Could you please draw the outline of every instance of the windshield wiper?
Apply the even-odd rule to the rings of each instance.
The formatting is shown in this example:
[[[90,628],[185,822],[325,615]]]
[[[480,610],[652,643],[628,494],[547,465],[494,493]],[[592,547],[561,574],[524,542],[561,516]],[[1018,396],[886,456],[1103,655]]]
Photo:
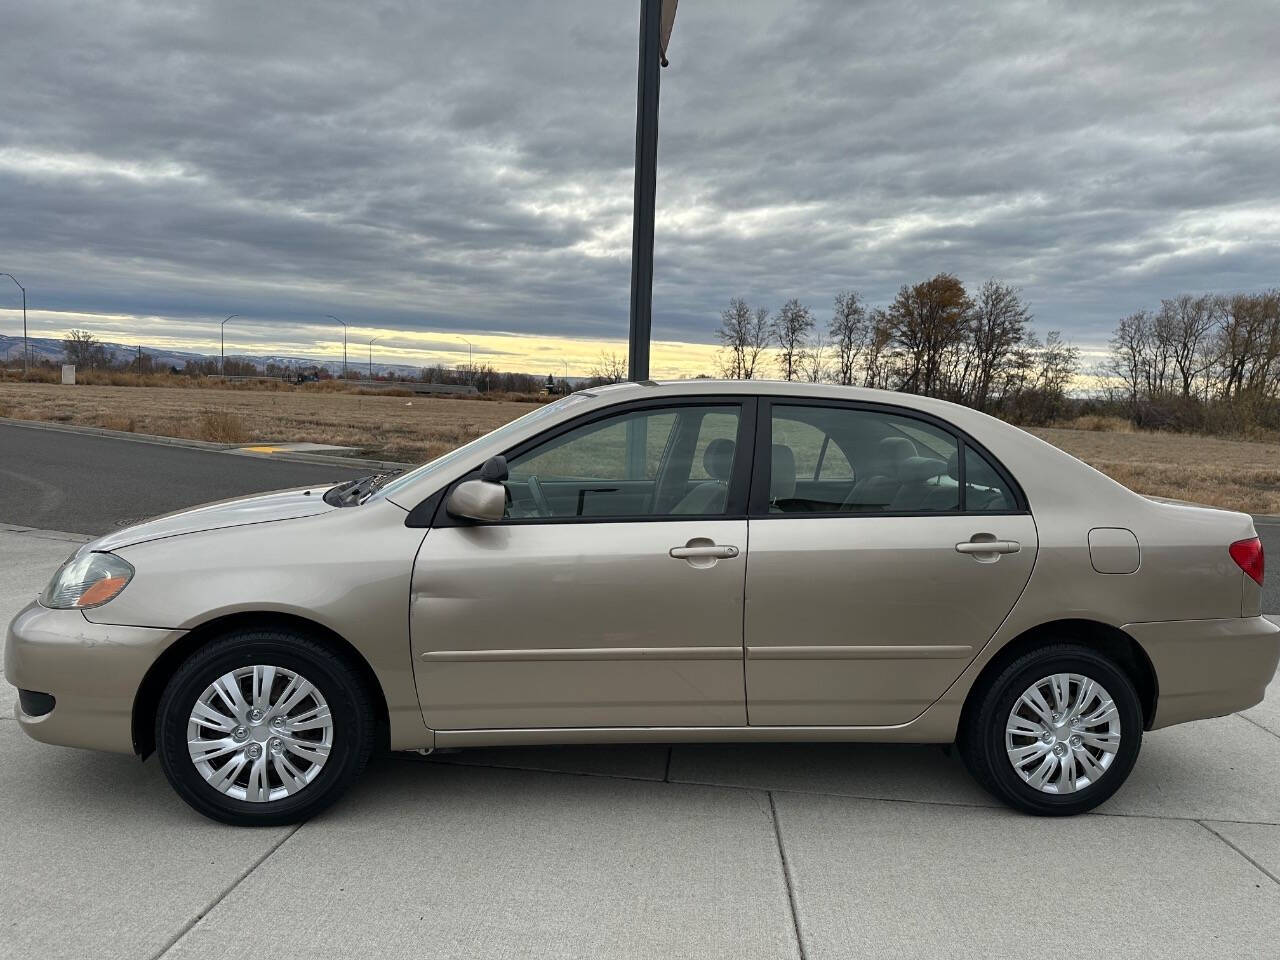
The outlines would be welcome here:
[[[372,475],[343,483],[332,488],[325,493],[323,499],[332,506],[344,507],[359,504],[370,494],[388,480],[402,472],[398,469],[384,473]]]

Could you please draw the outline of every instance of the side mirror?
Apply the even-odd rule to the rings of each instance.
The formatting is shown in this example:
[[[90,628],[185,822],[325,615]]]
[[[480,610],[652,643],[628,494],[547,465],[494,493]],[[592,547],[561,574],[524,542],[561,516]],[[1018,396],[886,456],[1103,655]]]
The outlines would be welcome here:
[[[492,457],[485,461],[480,470],[480,479],[487,482],[502,483],[508,479],[508,467],[504,456],[498,455]]]
[[[461,482],[450,494],[445,505],[449,514],[455,517],[484,522],[494,522],[502,520],[505,513],[506,489],[501,483],[482,479],[474,479]]]

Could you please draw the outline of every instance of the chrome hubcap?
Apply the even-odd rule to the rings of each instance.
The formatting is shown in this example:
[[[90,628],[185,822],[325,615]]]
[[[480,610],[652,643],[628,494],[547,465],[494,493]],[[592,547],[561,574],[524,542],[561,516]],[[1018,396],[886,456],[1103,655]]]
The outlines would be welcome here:
[[[1010,762],[1022,780],[1041,792],[1059,794],[1078,792],[1097,782],[1116,758],[1121,738],[1121,726],[1118,711],[1110,695],[1102,685],[1082,675],[1062,673],[1045,677],[1030,686],[1015,703],[1006,726],[1005,745]]]
[[[188,749],[194,766],[211,786],[231,798],[256,802],[270,802],[298,792],[318,776],[333,748],[333,723],[326,700],[315,686],[300,675],[282,667],[255,664],[226,673],[210,684],[195,702],[188,721]]]

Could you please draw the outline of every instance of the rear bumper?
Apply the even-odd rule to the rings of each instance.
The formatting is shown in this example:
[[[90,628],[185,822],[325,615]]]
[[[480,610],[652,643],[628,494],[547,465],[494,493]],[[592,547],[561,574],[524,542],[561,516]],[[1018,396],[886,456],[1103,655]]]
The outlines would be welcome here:
[[[51,695],[54,709],[34,717],[24,712],[21,699],[15,707],[16,719],[27,734],[41,742],[125,753],[133,753],[132,712],[136,695],[145,673],[160,653],[184,632],[180,631],[90,623],[79,610],[51,610],[32,603],[21,611],[9,625],[4,652],[4,678],[19,689]]]
[[[1262,700],[1280,662],[1280,628],[1261,616],[1215,620],[1192,620],[1127,624],[1123,629],[1141,645],[1155,669],[1158,687],[1158,699],[1153,729],[1192,720],[1221,716],[1256,705]]]

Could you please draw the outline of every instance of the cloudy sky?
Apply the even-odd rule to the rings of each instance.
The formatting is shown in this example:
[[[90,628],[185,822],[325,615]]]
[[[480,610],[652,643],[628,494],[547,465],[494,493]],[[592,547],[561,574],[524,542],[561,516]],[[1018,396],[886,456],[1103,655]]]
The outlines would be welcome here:
[[[379,335],[375,358],[410,363],[465,360],[464,335],[499,369],[585,371],[602,349],[626,353],[638,8],[636,0],[307,3],[0,0],[0,266],[28,286],[33,334],[54,335],[80,325],[109,340],[216,351],[218,320],[233,312],[227,352],[341,353],[332,313],[351,323],[352,350]],[[1180,292],[1250,290],[1280,285],[1280,21],[1274,3],[812,2],[790,4],[682,0],[662,84],[655,284],[654,375],[711,372],[716,316],[734,294],[771,307],[798,296],[825,321],[835,292],[849,287],[882,304],[904,283],[949,270],[974,286],[992,275],[1022,287],[1043,330],[1058,329],[1083,348],[1104,344],[1117,317]],[[0,330],[21,331],[17,289],[0,293]]]

